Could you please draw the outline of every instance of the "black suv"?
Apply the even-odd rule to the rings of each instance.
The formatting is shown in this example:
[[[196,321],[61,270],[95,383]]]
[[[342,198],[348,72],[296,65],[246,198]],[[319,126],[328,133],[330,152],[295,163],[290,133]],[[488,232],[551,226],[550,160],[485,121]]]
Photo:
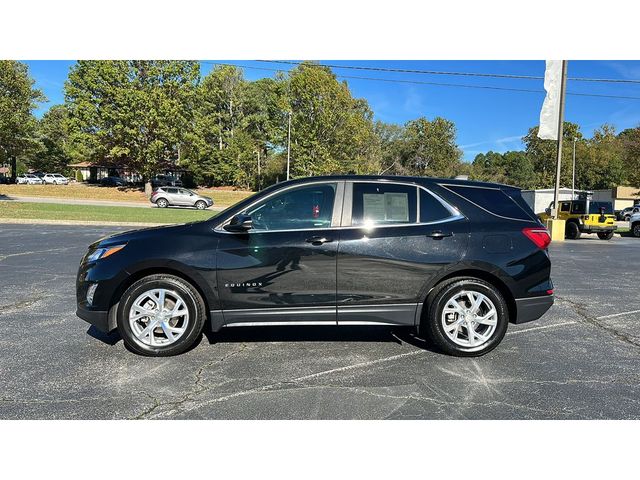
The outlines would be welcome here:
[[[519,189],[503,185],[449,179],[379,176],[329,176],[294,180],[271,186],[205,221],[116,234],[92,244],[82,260],[77,277],[77,315],[106,332],[117,328],[127,347],[140,354],[162,356],[182,353],[198,340],[205,326],[216,332],[223,327],[286,325],[391,325],[412,327],[446,353],[461,356],[478,356],[495,348],[504,336],[509,322],[520,323],[539,319],[554,303],[548,252],[549,235],[522,198]]]
[[[179,179],[175,177],[168,175],[160,174],[151,179],[151,183],[153,188],[161,187],[166,186],[173,186],[182,187],[184,183]]]

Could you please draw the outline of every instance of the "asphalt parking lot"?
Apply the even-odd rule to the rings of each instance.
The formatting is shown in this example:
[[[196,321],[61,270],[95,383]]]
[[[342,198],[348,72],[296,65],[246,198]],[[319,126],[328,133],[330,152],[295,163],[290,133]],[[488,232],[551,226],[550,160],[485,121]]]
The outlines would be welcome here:
[[[131,418],[312,419],[640,419],[640,297],[638,287],[640,239],[616,237],[608,242],[590,238],[551,245],[552,275],[556,288],[556,304],[541,320],[519,326],[511,325],[502,345],[488,355],[475,359],[452,358],[433,351],[429,345],[400,329],[355,327],[237,328],[204,337],[196,348],[178,357],[158,359],[136,356],[125,349],[117,334],[106,337],[75,316],[75,272],[88,243],[123,228],[0,224],[0,419],[127,419]]]

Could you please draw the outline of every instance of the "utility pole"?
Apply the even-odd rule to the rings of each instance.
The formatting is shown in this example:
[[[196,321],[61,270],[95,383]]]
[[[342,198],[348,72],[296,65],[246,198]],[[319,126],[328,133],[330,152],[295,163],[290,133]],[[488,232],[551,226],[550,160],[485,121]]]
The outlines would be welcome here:
[[[572,200],[575,199],[575,185],[576,163],[576,145],[577,137],[574,137],[573,142],[573,159],[572,180]]]
[[[290,180],[290,153],[291,131],[291,111],[289,111],[288,114],[288,130],[287,151],[287,173],[286,180]]]
[[[558,125],[557,154],[557,158],[556,179],[554,193],[554,205],[553,218],[557,220],[559,217],[559,194],[561,170],[562,147],[563,139],[563,126],[565,102],[565,95],[568,60],[562,60],[562,71],[560,95],[560,99]]]
[[[260,155],[260,150],[258,149],[256,153],[257,153],[257,182],[258,190],[262,189],[261,188],[261,174]]]

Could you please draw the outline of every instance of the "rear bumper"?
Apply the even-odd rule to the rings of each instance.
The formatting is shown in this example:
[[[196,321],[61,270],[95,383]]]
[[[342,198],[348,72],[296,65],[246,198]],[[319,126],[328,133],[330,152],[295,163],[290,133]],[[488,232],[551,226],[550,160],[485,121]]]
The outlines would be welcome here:
[[[528,298],[516,299],[517,314],[514,323],[519,324],[533,321],[538,319],[547,312],[554,302],[554,298],[553,295],[546,295],[544,296]]]
[[[618,227],[614,225],[615,226],[584,226],[580,229],[584,233],[591,233],[606,232],[615,231]]]

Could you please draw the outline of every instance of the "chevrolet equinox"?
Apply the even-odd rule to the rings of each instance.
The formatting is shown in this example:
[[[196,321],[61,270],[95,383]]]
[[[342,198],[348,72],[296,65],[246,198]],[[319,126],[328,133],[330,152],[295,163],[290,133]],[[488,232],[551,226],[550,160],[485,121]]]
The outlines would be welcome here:
[[[292,180],[269,187],[205,221],[119,233],[93,243],[82,260],[77,277],[77,315],[106,333],[117,329],[128,349],[143,355],[166,356],[182,353],[199,339],[205,327],[215,332],[224,327],[293,325],[387,325],[411,327],[445,353],[460,356],[479,356],[495,348],[505,335],[509,322],[521,323],[539,319],[553,304],[553,286],[550,278],[549,235],[515,187],[464,180],[383,176],[329,176]]]

